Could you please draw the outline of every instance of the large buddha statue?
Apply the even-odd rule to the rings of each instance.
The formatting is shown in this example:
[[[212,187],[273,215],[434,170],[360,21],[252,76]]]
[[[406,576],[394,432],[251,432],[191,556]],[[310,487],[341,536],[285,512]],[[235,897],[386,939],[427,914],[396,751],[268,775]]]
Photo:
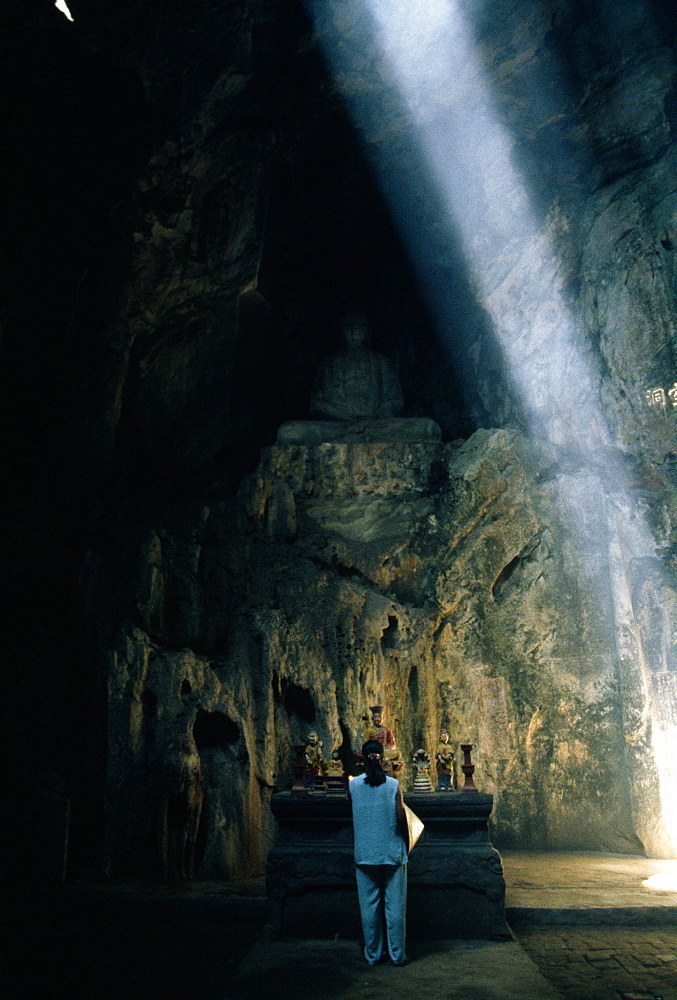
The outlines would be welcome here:
[[[311,399],[311,415],[320,419],[341,420],[356,420],[399,417],[402,413],[404,400],[399,378],[392,362],[385,356],[375,352],[368,347],[369,333],[366,318],[353,312],[346,317],[342,331],[344,347],[321,363],[316,377]]]
[[[288,421],[279,428],[276,442],[281,445],[313,445],[328,442],[427,442],[440,440],[440,427],[428,418],[403,418],[404,398],[401,384],[395,367],[388,357],[369,349],[369,332],[366,316],[350,312],[345,318],[342,327],[343,347],[320,364],[312,391],[310,410],[313,419]]]

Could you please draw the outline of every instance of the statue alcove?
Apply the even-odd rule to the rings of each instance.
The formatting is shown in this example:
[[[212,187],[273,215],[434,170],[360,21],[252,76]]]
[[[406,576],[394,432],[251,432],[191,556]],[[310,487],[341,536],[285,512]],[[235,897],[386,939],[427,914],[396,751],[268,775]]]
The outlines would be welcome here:
[[[310,416],[314,382],[321,363],[342,347],[342,329],[346,315],[356,310],[367,318],[373,351],[390,359],[399,374],[404,393],[403,416],[429,418],[439,423],[444,441],[469,436],[477,426],[498,426],[503,418],[487,411],[491,405],[510,411],[512,404],[498,399],[506,384],[487,320],[471,291],[461,253],[444,275],[448,294],[454,299],[457,324],[454,330],[440,330],[416,272],[416,265],[390,215],[359,138],[340,109],[333,111],[324,124],[305,135],[305,143],[294,150],[294,162],[282,164],[272,181],[257,289],[271,308],[262,353],[259,430],[262,441],[274,441],[278,427],[288,420],[307,420]],[[475,378],[463,355],[471,341],[476,339],[486,379],[492,381],[494,394],[477,395]]]

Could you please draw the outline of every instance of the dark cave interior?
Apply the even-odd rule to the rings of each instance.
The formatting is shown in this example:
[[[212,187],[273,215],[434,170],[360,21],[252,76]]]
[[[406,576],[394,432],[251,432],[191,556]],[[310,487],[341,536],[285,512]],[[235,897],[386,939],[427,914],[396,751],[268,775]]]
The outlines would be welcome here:
[[[117,20],[105,4],[73,0],[77,32],[47,0],[30,6],[13,2],[0,13],[2,114],[7,162],[2,185],[3,332],[2,459],[6,475],[3,553],[5,578],[11,582],[4,644],[12,697],[3,698],[6,758],[11,761],[9,813],[19,816],[41,787],[63,780],[75,803],[72,848],[78,866],[97,867],[104,757],[105,682],[91,668],[98,639],[86,613],[94,598],[83,590],[82,565],[88,560],[108,560],[114,575],[123,579],[147,514],[212,497],[231,497],[285,419],[306,417],[313,372],[335,343],[342,313],[357,306],[372,320],[373,347],[389,354],[408,376],[405,388],[407,416],[432,416],[441,425],[445,442],[466,438],[479,427],[501,425],[469,387],[462,367],[467,335],[485,342],[487,367],[506,398],[508,381],[498,352],[492,352],[490,322],[477,303],[462,265],[452,275],[459,324],[454,342],[445,348],[360,140],[316,50],[307,43],[309,23],[301,1],[264,20],[253,36],[252,73],[237,111],[220,123],[225,137],[234,131],[246,149],[277,143],[264,211],[256,287],[240,294],[237,342],[229,342],[228,377],[213,377],[211,395],[195,396],[176,417],[186,428],[198,427],[207,411],[224,427],[220,440],[191,454],[171,420],[154,433],[140,373],[173,335],[179,341],[202,317],[184,313],[185,329],[153,331],[125,352],[122,335],[99,335],[117,324],[133,248],[130,238],[145,211],[167,225],[181,209],[174,182],[142,192],[137,181],[161,143],[181,144],[184,125],[221,70],[217,44],[197,60],[189,45],[152,91],[141,78],[144,47],[172,62],[183,34],[204,37],[207,20],[239,4],[164,5],[161,18],[141,1],[122,5]],[[215,186],[194,246],[195,261],[219,252],[231,193],[225,185],[222,204]],[[553,41],[575,86],[582,87],[583,55],[565,51],[566,20],[553,28]],[[202,718],[201,740],[230,739],[233,721]],[[672,3],[655,1],[651,7],[669,45],[675,29]],[[110,630],[127,611],[120,592],[95,597],[109,606]],[[561,179],[561,165],[540,172],[544,203]],[[569,3],[567,16],[594,22],[594,2]],[[525,162],[547,149],[547,130],[524,152]],[[504,404],[505,424],[520,423],[514,399]],[[107,424],[101,401],[121,414],[114,428]],[[129,374],[122,387],[112,376],[116,363]],[[237,66],[238,55],[224,38],[228,59]]]

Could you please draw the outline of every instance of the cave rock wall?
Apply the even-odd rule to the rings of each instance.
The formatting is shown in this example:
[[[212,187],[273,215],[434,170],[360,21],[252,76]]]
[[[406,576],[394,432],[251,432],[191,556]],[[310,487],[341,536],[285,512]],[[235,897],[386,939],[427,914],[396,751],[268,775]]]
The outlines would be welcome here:
[[[87,463],[106,472],[106,503],[124,511],[115,541],[132,536],[137,557],[109,585],[117,600],[116,634],[102,639],[110,682],[106,853],[111,870],[156,865],[227,877],[260,870],[273,832],[266,798],[292,784],[292,745],[312,727],[349,762],[362,737],[369,704],[382,700],[405,759],[421,744],[431,749],[443,723],[454,741],[474,743],[478,786],[495,794],[494,836],[499,844],[670,852],[661,799],[671,747],[657,760],[657,739],[674,731],[677,564],[674,382],[677,216],[675,43],[672,12],[657,2],[543,3],[459,4],[472,21],[482,78],[509,138],[509,162],[488,154],[485,175],[509,206],[528,201],[536,224],[523,240],[480,200],[469,247],[489,248],[492,287],[474,284],[460,241],[447,231],[412,151],[401,101],[393,103],[384,61],[365,54],[359,3],[323,4],[314,29],[301,6],[266,0],[215,4],[201,11],[169,5],[154,29],[142,32],[143,3],[121,16],[118,4],[100,0],[90,41],[106,28],[118,59],[137,70],[150,106],[173,113],[120,218],[125,262],[110,312],[86,358],[85,417],[75,436]],[[345,304],[366,301],[385,350],[400,368],[409,416],[434,416],[446,444],[269,446],[279,422],[306,417],[311,379]],[[590,401],[604,422],[603,448],[588,461],[570,447],[556,392],[549,394],[548,426],[535,441],[495,332],[517,330],[531,381],[546,384],[554,355],[584,358],[590,378],[565,389],[580,404],[582,440]],[[418,238],[409,252],[432,248],[425,278],[445,319],[433,338],[421,302],[406,301],[390,249],[397,236],[371,243],[378,185],[366,183],[364,162],[386,166],[383,197],[405,193]],[[439,121],[472,119],[481,89],[461,62],[453,86],[439,89],[434,110]],[[322,42],[336,30],[356,69],[332,81],[323,63]],[[366,117],[347,126],[346,105],[367,92]],[[169,809],[182,820],[169,838]]]
[[[273,789],[285,790],[293,784],[293,745],[316,729],[327,753],[336,747],[349,768],[361,743],[370,704],[382,701],[405,762],[420,745],[432,750],[443,724],[457,749],[460,742],[473,742],[477,785],[495,795],[494,836],[499,844],[547,848],[631,850],[660,848],[661,814],[656,774],[626,754],[627,716],[624,689],[633,684],[635,710],[642,715],[646,696],[636,659],[619,657],[615,639],[618,540],[609,529],[614,499],[599,479],[562,468],[515,431],[479,431],[464,443],[275,446],[264,451],[258,470],[243,482],[238,499],[183,510],[173,524],[157,524],[143,538],[137,565],[136,604],[143,625],[122,631],[111,660],[108,810],[111,866],[125,869],[142,843],[157,858],[162,768],[172,741],[186,737],[201,763],[202,813],[195,846],[197,874],[230,877],[259,870],[274,832],[266,802]],[[405,787],[413,782],[412,766],[406,767]]]

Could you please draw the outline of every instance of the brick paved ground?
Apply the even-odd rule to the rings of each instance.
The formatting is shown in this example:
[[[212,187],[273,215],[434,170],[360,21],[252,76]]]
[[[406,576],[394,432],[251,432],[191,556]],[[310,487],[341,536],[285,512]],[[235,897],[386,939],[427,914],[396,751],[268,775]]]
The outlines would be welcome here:
[[[565,1000],[617,1000],[625,994],[638,1000],[660,997],[664,1000],[677,1000],[677,927],[630,927],[550,927],[519,928],[515,932],[521,945],[546,978],[559,990]]]

